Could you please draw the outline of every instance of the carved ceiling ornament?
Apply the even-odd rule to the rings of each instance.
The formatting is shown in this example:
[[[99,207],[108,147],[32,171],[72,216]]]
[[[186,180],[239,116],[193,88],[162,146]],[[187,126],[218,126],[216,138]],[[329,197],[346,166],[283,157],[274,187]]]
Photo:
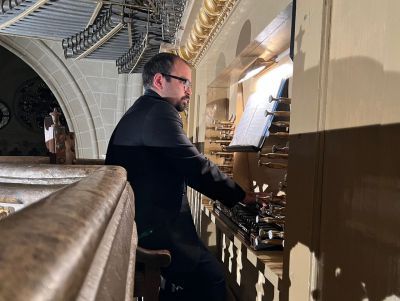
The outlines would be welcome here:
[[[227,19],[238,0],[204,0],[197,17],[190,32],[185,44],[177,50],[177,54],[184,59],[189,62],[195,67],[200,61],[205,52],[208,48]]]

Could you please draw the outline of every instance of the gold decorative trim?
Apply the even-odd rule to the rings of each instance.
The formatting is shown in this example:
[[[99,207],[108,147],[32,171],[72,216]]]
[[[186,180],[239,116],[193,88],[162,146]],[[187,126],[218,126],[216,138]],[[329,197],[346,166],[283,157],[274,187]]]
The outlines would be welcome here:
[[[0,30],[1,30],[14,24],[20,20],[27,16],[48,2],[50,1],[48,0],[40,0],[34,4],[23,12],[15,17],[0,25]]]
[[[205,53],[213,41],[233,9],[235,5],[239,0],[204,0],[203,5],[200,10],[184,46],[180,47],[177,51],[178,55],[189,62],[194,66],[198,64]]]

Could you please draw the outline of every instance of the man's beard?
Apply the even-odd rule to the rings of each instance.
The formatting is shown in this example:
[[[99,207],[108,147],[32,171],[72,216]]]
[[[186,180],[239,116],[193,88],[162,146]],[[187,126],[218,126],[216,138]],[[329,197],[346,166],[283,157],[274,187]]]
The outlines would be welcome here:
[[[175,109],[176,108],[178,112],[182,112],[186,110],[185,109],[188,107],[189,101],[189,97],[185,97],[187,96],[183,97],[182,97],[180,102],[175,105]],[[186,100],[186,102],[183,101]]]

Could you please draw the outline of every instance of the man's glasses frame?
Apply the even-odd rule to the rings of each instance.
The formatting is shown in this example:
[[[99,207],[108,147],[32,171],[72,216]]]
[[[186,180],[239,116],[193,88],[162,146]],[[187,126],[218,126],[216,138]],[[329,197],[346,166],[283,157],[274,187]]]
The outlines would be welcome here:
[[[170,77],[178,80],[181,81],[185,88],[191,88],[192,84],[191,84],[190,80],[189,80],[185,78],[179,77],[174,75],[163,73],[161,73],[162,75],[166,77]]]

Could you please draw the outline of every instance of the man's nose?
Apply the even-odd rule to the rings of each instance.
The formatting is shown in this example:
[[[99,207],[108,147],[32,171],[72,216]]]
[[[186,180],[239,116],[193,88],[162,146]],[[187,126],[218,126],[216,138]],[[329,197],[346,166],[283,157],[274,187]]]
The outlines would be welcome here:
[[[190,86],[189,85],[186,89],[186,94],[190,95],[188,96],[192,95],[192,87]]]

